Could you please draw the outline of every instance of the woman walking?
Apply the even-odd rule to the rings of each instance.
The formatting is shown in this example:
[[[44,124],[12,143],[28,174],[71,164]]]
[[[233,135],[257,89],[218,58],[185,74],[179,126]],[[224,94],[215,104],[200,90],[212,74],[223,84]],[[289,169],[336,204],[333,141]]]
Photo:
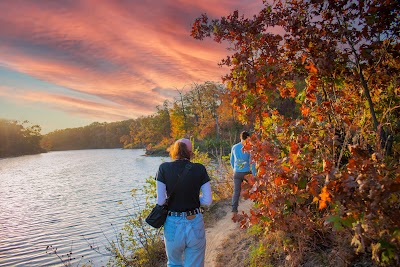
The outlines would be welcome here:
[[[164,227],[164,235],[166,251],[168,259],[168,266],[202,267],[204,264],[206,244],[204,222],[201,206],[209,206],[212,202],[212,196],[211,192],[210,179],[205,168],[202,164],[189,162],[192,156],[192,145],[189,139],[178,139],[172,146],[170,150],[170,156],[175,161],[162,163],[156,175],[157,185],[157,202],[160,206],[164,204],[168,195],[172,194],[168,201],[168,215]]]

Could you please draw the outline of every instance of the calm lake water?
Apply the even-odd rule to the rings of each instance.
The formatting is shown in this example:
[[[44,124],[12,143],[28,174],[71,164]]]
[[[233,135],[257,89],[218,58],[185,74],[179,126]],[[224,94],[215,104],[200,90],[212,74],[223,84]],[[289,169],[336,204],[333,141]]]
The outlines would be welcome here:
[[[46,247],[50,245],[57,248],[58,255],[66,255],[71,249],[75,258],[74,265],[87,263],[90,259],[96,266],[106,265],[108,257],[97,253],[90,249],[90,244],[98,247],[102,252],[106,253],[107,240],[115,240],[127,216],[143,204],[143,194],[139,191],[135,199],[131,197],[130,190],[135,189],[141,189],[147,177],[155,175],[160,163],[169,158],[151,157],[143,157],[144,150],[102,149],[100,150],[86,150],[53,152],[37,155],[0,159],[0,266],[62,266],[61,261],[54,255],[46,255]]]

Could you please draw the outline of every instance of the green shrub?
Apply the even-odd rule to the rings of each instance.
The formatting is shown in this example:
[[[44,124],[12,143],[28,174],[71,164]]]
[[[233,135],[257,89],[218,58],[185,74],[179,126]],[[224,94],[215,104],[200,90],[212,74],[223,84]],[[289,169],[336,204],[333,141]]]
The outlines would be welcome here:
[[[125,223],[121,233],[119,233],[116,241],[111,241],[108,249],[112,256],[109,260],[108,266],[140,266],[145,267],[164,266],[166,262],[166,257],[163,240],[162,228],[158,229],[153,228],[145,222],[145,218],[150,212],[154,204],[154,198],[156,195],[156,182],[153,177],[149,177],[146,181],[146,184],[143,191],[146,196],[145,206],[142,208],[138,206],[137,212],[133,214],[129,215],[129,219]],[[132,190],[132,197],[135,198],[136,190]]]

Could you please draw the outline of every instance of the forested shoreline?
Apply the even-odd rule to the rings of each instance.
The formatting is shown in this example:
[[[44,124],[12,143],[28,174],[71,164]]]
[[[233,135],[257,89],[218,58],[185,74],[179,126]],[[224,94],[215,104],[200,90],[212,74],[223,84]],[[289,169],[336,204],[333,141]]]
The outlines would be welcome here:
[[[96,122],[84,127],[74,128],[70,128],[62,130],[57,130],[43,136],[40,132],[42,128],[38,125],[29,126],[29,122],[26,121],[22,123],[11,120],[0,119],[0,158],[26,155],[33,154],[43,153],[51,151],[89,149],[112,148],[123,148],[119,138],[124,134],[129,133],[130,120],[111,123],[100,123]]]
[[[41,147],[40,142],[43,136],[40,134],[41,128],[39,125],[27,126],[28,122],[19,123],[19,122],[10,120],[0,119],[0,158],[17,156],[41,153],[46,151]]]
[[[215,155],[228,155],[231,145],[238,141],[238,135],[241,130],[251,130],[253,121],[244,126],[240,121],[237,110],[231,105],[231,96],[224,85],[214,82],[206,82],[202,84],[194,84],[185,92],[177,90],[177,97],[172,101],[165,100],[163,105],[157,106],[154,114],[124,121],[105,123],[95,122],[87,126],[57,130],[44,135],[40,134],[41,127],[37,125],[29,127],[15,121],[1,120],[0,135],[4,136],[1,142],[1,152],[0,157],[14,156],[52,151],[88,149],[129,148],[136,148],[145,149],[147,155],[165,155],[166,150],[176,139],[184,137],[191,138],[197,148]],[[272,106],[289,116],[299,116],[299,110],[294,100],[286,100],[278,96]]]
[[[57,130],[44,135],[40,145],[48,151],[72,150],[89,149],[99,149],[118,148],[122,148],[123,146],[120,141],[121,136],[129,133],[129,127],[133,120],[124,120],[126,121],[113,122],[109,123],[103,122],[104,123],[95,122],[87,126],[75,128],[69,128],[61,130]]]

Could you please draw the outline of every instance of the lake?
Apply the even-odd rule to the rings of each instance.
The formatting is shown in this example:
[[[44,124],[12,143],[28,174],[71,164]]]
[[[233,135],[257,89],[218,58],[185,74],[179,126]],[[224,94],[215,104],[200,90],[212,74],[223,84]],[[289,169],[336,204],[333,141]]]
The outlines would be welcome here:
[[[139,190],[135,198],[131,198],[131,189],[141,189],[148,177],[155,175],[160,163],[170,158],[152,157],[145,157],[143,150],[101,149],[97,150],[62,151],[12,158],[0,159],[0,266],[62,266],[61,262],[56,255],[46,255],[46,246],[53,246],[59,255],[65,255],[71,250],[75,259],[73,265],[88,263],[89,259],[96,266],[106,265],[109,258],[90,249],[90,245],[97,247],[104,253],[109,240],[116,240],[116,235],[120,230],[128,215],[139,208],[144,202],[143,193]]]

